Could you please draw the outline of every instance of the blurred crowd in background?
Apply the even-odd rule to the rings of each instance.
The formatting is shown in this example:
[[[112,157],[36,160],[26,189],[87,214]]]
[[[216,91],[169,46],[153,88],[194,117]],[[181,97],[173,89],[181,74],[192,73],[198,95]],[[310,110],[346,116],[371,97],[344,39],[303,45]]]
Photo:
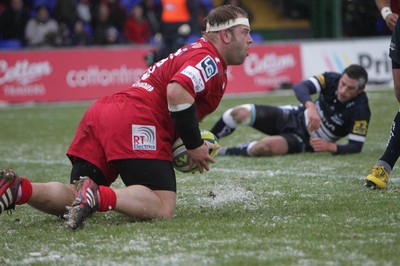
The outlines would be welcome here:
[[[0,0],[0,45],[13,45],[18,48],[37,48],[132,44],[152,44],[156,46],[164,46],[150,55],[149,61],[157,60],[182,45],[198,38],[201,34],[203,17],[217,4],[212,0]],[[374,0],[323,0],[328,2],[341,1],[341,13],[343,36],[362,36],[381,35],[386,33],[386,29],[374,4]],[[311,19],[313,11],[313,1],[299,0],[264,0],[272,2],[281,8],[284,15],[293,19]],[[246,1],[234,0],[217,1],[221,4],[231,4],[238,5],[250,13],[250,21],[253,21],[253,13],[244,5]],[[170,5],[180,6],[179,10],[170,10]]]
[[[157,41],[161,36],[162,23],[176,22],[173,17],[165,17],[162,13],[163,7],[162,3],[166,3],[164,10],[168,10],[168,1],[154,0],[9,0],[0,2],[0,39],[17,40],[22,47],[77,46],[123,44],[131,43],[138,44],[147,44]],[[204,17],[214,5],[212,0],[182,0],[189,8],[190,15],[182,20],[187,24],[185,35],[199,35],[201,30],[201,22]]]

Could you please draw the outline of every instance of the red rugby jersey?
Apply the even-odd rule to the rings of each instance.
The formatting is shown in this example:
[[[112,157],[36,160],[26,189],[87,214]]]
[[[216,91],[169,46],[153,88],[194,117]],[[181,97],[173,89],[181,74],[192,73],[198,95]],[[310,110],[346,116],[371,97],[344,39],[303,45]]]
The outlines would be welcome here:
[[[199,121],[212,112],[218,107],[226,88],[227,82],[227,66],[214,46],[204,38],[200,38],[198,41],[178,49],[175,53],[171,54],[166,58],[156,63],[147,70],[132,87],[122,92],[130,95],[136,99],[140,98],[140,101],[136,100],[137,104],[142,105],[145,110],[151,107],[152,112],[156,112],[159,119],[171,125],[164,125],[166,130],[173,125],[168,110],[166,90],[168,84],[172,81],[179,82],[195,99]]]

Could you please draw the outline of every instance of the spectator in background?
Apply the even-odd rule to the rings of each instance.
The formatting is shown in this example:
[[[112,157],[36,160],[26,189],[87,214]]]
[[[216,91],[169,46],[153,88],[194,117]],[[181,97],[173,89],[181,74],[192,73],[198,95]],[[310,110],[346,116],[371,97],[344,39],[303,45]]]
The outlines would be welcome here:
[[[128,43],[144,44],[150,42],[150,27],[148,22],[144,16],[144,10],[142,6],[138,4],[131,7],[127,20],[125,21],[124,32],[125,41]]]
[[[90,35],[85,31],[85,24],[82,20],[78,19],[75,23],[71,34],[71,45],[74,46],[87,46],[92,44],[92,39]]]
[[[83,23],[83,27],[85,34],[90,39],[90,43],[93,43],[93,36],[94,32],[93,27],[93,7],[90,0],[78,0],[78,2],[76,5],[76,10],[77,16],[79,21],[78,24]],[[78,28],[80,27],[79,25]]]
[[[342,32],[343,36],[353,37],[357,37],[374,36],[377,34],[377,27],[376,20],[379,18],[373,1],[357,0],[352,1],[344,1],[341,7],[342,19]],[[322,4],[320,8],[324,7],[326,12],[325,20],[331,26],[326,30],[322,27],[320,28],[322,36],[328,37],[324,31],[330,31],[331,37],[335,37],[334,28],[334,24],[332,23],[334,16],[333,8],[332,4],[328,5]],[[319,12],[319,16],[322,14]]]
[[[197,0],[163,0],[161,3],[161,27],[160,27],[162,39],[161,47],[150,55],[151,60],[148,55],[147,62],[149,65],[164,58],[184,45],[196,24],[197,20]]]
[[[94,28],[94,33],[93,38],[94,44],[98,45],[102,45],[117,44],[119,41],[119,33],[117,29],[110,21],[109,14],[110,16],[109,11],[106,5],[101,4],[98,8],[96,14]]]
[[[192,32],[196,34],[197,34],[201,35],[202,31],[206,30],[203,27],[203,20],[214,7],[214,2],[211,0],[198,0],[197,7],[198,12],[197,19],[197,24],[195,28]]]
[[[25,28],[27,24],[30,17],[27,9],[25,8],[23,0],[11,0],[10,5],[0,16],[0,38],[7,39],[18,39],[21,43],[23,45],[25,41]]]
[[[141,3],[144,9],[144,15],[149,24],[151,32],[153,36],[160,32],[160,24],[161,10],[160,5],[155,3],[157,1],[151,0],[143,0]]]
[[[90,4],[90,0],[79,0],[79,1],[76,5],[76,10],[77,16],[80,20],[86,24],[91,24],[92,22],[92,9]]]
[[[57,21],[50,16],[48,7],[45,5],[40,5],[36,8],[36,12],[35,16],[28,21],[25,31],[25,36],[28,47],[53,47],[58,45],[61,43],[61,39],[59,35],[59,27]]]
[[[72,29],[73,26],[78,17],[77,15],[75,3],[73,1],[57,0],[53,11],[54,17],[60,25],[65,25],[71,29]]]
[[[242,2],[244,1],[238,0],[224,0],[223,3],[223,5],[227,5],[227,4],[240,7],[241,8],[247,12],[249,17],[249,21],[251,24],[254,18],[254,17],[252,13],[248,7]]]
[[[77,15],[75,3],[73,1],[57,0],[54,7],[53,11],[54,17],[57,21],[59,25],[59,30],[62,41],[62,45],[68,46],[71,45],[71,36],[74,26],[74,25],[77,20]]]
[[[113,25],[120,33],[121,31],[122,33],[126,18],[126,11],[121,4],[119,0],[91,0],[92,4],[94,7],[103,6],[107,8],[108,12],[108,19],[109,23]]]

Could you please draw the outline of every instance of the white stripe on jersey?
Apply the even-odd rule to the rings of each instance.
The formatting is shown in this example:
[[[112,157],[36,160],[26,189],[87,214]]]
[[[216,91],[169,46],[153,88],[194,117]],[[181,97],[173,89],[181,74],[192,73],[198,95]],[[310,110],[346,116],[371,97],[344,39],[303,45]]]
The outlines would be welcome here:
[[[362,142],[364,143],[366,138],[364,137],[366,136],[362,136],[353,134],[349,134],[348,137],[349,140],[357,141],[358,142]]]
[[[335,135],[324,125],[322,121],[321,120],[320,128],[315,132],[310,133],[310,137],[318,137],[323,139],[326,141],[331,142],[335,142],[341,138],[341,137]],[[308,118],[308,110],[306,109],[304,113],[304,117],[306,126],[307,126],[309,121]],[[318,105],[316,105],[317,111],[321,118],[321,113]]]
[[[317,135],[321,138],[329,142],[335,142],[341,138],[341,137],[334,135],[322,122],[320,126],[320,127],[317,131]]]
[[[313,83],[313,84],[315,87],[317,91],[317,93],[320,93],[321,92],[321,88],[319,83],[317,79],[314,77],[312,77],[308,79]]]

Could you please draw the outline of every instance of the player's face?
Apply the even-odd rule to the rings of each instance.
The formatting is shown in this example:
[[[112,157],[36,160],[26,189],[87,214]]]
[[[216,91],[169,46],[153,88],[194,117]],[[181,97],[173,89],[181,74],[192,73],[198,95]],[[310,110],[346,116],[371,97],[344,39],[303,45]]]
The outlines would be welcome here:
[[[253,40],[250,35],[250,28],[246,26],[242,25],[238,25],[238,26],[232,28],[231,32],[232,36],[232,40],[230,49],[229,64],[232,65],[239,65],[243,63],[245,59],[248,54],[248,49],[250,48],[250,44],[254,41]]]
[[[337,93],[337,97],[339,101],[343,103],[354,98],[360,93],[363,91],[359,88],[358,81],[355,79],[350,78],[346,73],[344,74],[343,74],[339,81]]]

